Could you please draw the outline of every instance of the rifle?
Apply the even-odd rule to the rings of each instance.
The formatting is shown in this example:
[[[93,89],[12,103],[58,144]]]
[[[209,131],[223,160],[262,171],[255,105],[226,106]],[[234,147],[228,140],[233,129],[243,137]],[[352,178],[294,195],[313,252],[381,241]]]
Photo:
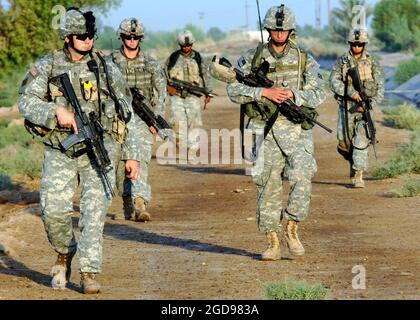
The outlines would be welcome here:
[[[378,142],[376,138],[376,129],[375,124],[372,118],[371,113],[373,110],[370,100],[365,91],[361,81],[359,71],[357,67],[353,67],[348,70],[348,74],[352,80],[354,89],[361,95],[362,101],[360,104],[363,109],[363,118],[365,121],[365,126],[367,134],[367,137],[372,145],[376,159],[377,159],[377,155],[375,146]]]
[[[207,89],[208,88],[196,86],[184,81],[173,79],[175,80],[168,80],[168,85],[174,87],[178,92],[186,91],[189,93],[200,97],[205,96],[209,96],[213,97],[217,95]]]
[[[159,136],[164,140],[168,139],[172,140],[172,136],[167,133],[167,129],[171,130],[173,129],[166,121],[162,116],[156,116],[154,112],[147,106],[145,102],[144,103],[145,98],[141,91],[137,88],[130,88],[133,98],[133,104],[132,102],[134,112],[146,123],[148,127],[152,127],[155,128]]]
[[[77,158],[87,153],[93,163],[95,168],[113,197],[115,196],[115,193],[107,175],[112,169],[112,163],[105,148],[103,141],[103,136],[104,130],[98,119],[97,115],[94,111],[90,112],[88,117],[81,107],[74,90],[67,72],[51,79],[51,82],[57,85],[75,111],[75,120],[79,133],[70,136],[59,144],[62,152],[66,152],[73,147],[80,144],[84,144],[86,147],[78,151],[73,155],[73,158]]]
[[[274,86],[274,82],[266,77],[267,72],[268,73],[270,65],[268,61],[264,61],[259,68],[250,74],[246,75],[240,70],[233,67],[229,60],[223,57],[218,60],[219,64],[234,71],[236,80],[241,83],[253,87],[259,87],[270,88]],[[331,134],[334,131],[332,130],[316,120],[311,116],[311,112],[308,111],[308,108],[302,108],[298,106],[291,100],[287,100],[281,105],[279,109],[281,113],[293,122],[298,123],[302,123],[306,121],[319,126]],[[213,59],[213,63],[217,61],[216,55]]]

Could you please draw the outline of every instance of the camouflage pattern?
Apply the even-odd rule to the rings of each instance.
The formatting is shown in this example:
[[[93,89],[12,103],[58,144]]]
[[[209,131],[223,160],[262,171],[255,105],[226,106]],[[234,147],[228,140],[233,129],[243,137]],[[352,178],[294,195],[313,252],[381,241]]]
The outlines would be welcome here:
[[[121,23],[118,30],[117,29],[117,34],[118,36],[122,34],[129,36],[144,36],[144,28],[143,24],[139,19],[135,18],[130,18],[128,19],[124,19]]]
[[[104,137],[105,146],[111,159],[115,159],[115,154],[121,147],[116,141],[114,126],[116,115],[115,105],[112,99],[107,94],[105,75],[101,72],[101,85],[99,89],[94,74],[90,72],[87,63],[93,58],[100,64],[95,52],[91,55],[87,55],[80,61],[76,63],[72,62],[67,49],[61,49],[40,59],[28,73],[20,88],[19,109],[24,118],[36,124],[53,130],[44,138],[45,154],[41,186],[41,212],[50,243],[58,253],[63,254],[70,252],[77,246],[73,233],[71,215],[73,211],[72,200],[77,188],[78,179],[82,190],[80,206],[81,216],[80,222],[81,234],[78,243],[80,262],[80,272],[101,272],[102,256],[102,236],[104,221],[108,208],[111,202],[111,197],[86,154],[76,159],[62,153],[59,146],[60,142],[69,136],[71,130],[60,128],[57,124],[55,116],[57,107],[61,105],[73,112],[72,108],[60,92],[48,80],[63,73],[68,73],[83,111],[87,113],[94,111],[101,114],[100,120],[105,132]],[[132,98],[124,78],[116,66],[112,62],[107,62],[111,85],[122,106],[127,112],[132,113],[131,102]],[[138,126],[134,118],[127,125],[128,133],[122,151],[122,159],[140,161],[139,142],[133,134]],[[115,183],[115,171],[111,171],[107,174],[113,186]],[[82,84],[90,80],[89,90]],[[101,108],[99,107],[98,95],[101,91]],[[76,146],[74,151],[83,148]]]
[[[349,31],[348,42],[351,43],[356,43],[354,42],[361,43],[369,43],[368,37],[368,33],[366,29],[353,29]]]
[[[263,171],[253,175],[253,180],[256,184],[259,192],[257,207],[257,220],[260,231],[267,234],[281,231],[281,218],[299,222],[304,221],[308,215],[311,196],[311,180],[317,170],[317,166],[314,156],[314,144],[311,130],[303,130],[300,124],[292,123],[280,114],[263,143],[264,156]],[[295,96],[295,103],[300,106],[316,108],[322,104],[326,98],[321,77],[319,75],[319,64],[308,54],[305,69],[299,72],[300,58],[299,49],[290,41],[282,54],[275,53],[270,44],[265,44],[261,53],[261,57],[270,62],[271,69],[267,76],[275,82],[274,87],[291,89]],[[233,102],[243,104],[254,102],[263,104],[266,99],[262,97],[263,88],[253,88],[236,82],[228,86],[228,95]],[[245,74],[250,73],[252,61],[258,49],[253,49],[237,62]],[[283,205],[282,185],[285,178],[289,179],[290,187],[289,198],[287,206]],[[255,118],[250,121],[248,128],[255,131],[264,128],[265,122]]]
[[[202,102],[199,97],[191,96],[186,97],[185,99],[178,96],[172,96],[170,99],[171,103],[170,108],[170,122],[173,127],[174,132],[178,141],[186,143],[188,148],[192,150],[199,150],[199,129],[203,126],[202,117]]]
[[[136,59],[130,59],[126,57],[122,48],[113,52],[107,59],[111,60],[116,64],[123,74],[130,88],[137,88],[141,90],[146,98],[145,103],[158,115],[165,116],[166,106],[166,77],[164,72],[155,59],[141,49]],[[139,142],[141,140],[141,170],[139,178],[134,181],[124,178],[125,174],[125,163],[120,163],[117,170],[118,186],[122,196],[142,197],[148,205],[152,199],[152,189],[148,181],[149,166],[152,156],[152,147],[154,142],[154,138],[147,125],[136,114],[135,116],[139,123],[139,129],[134,133]]]
[[[172,96],[170,100],[171,101],[170,112],[170,124],[173,126],[174,132],[179,139],[187,144],[189,148],[196,150],[198,149],[198,129],[202,127],[202,113],[201,109],[202,103],[202,99],[194,95],[184,92],[183,96]],[[204,80],[200,75],[200,70],[197,62],[194,58],[195,52],[194,50],[191,55],[187,56],[183,54],[180,54],[179,58],[171,70],[168,71],[169,59],[166,61],[165,68],[168,79],[181,80],[192,84],[193,85],[202,87],[206,86],[211,92],[212,88],[208,85],[210,76],[208,63],[203,60],[202,66]]]
[[[270,30],[296,30],[296,22],[294,13],[286,6],[282,5],[283,6],[275,6],[270,8],[267,13],[264,20],[263,25],[264,28]],[[280,17],[283,12],[283,19]]]
[[[351,84],[347,90],[347,97],[344,97],[345,93],[345,82],[349,68],[358,67],[362,82],[370,99],[373,108],[384,99],[384,87],[385,77],[382,69],[377,59],[365,50],[361,58],[356,60],[351,51],[341,57],[333,68],[330,77],[330,86],[335,95],[339,103],[339,112],[337,128],[337,139],[343,144],[350,139],[348,143],[354,147],[352,157],[353,169],[357,171],[366,171],[368,168],[368,154],[369,140],[368,140],[364,121],[361,113],[357,112],[357,103],[350,99],[355,95],[356,91]],[[346,104],[344,99],[347,99],[348,119],[349,137],[347,138],[345,132],[345,108]],[[371,114],[373,120],[374,119],[373,114]]]
[[[191,31],[187,30],[183,30],[178,36],[177,38],[179,46],[191,45],[195,43],[195,38]]]
[[[67,36],[72,35],[80,35],[85,34],[88,32],[85,18],[82,12],[75,10],[71,10],[66,13],[64,17],[60,23],[60,37],[64,40]]]

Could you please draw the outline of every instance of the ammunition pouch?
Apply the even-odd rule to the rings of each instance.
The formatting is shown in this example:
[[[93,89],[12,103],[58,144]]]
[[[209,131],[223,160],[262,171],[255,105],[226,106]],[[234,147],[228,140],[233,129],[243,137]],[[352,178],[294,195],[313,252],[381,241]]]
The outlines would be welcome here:
[[[50,134],[52,130],[45,127],[34,124],[26,119],[25,118],[24,125],[26,130],[34,137],[39,137],[43,138]]]
[[[363,81],[363,86],[365,90],[366,95],[370,98],[374,97],[377,95],[378,91],[378,85],[374,82],[376,81],[370,80],[365,80],[367,81]]]

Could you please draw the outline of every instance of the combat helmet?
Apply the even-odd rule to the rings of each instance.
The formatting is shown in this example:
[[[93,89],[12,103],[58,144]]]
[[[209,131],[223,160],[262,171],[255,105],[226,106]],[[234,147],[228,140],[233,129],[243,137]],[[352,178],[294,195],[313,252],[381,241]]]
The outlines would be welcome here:
[[[67,10],[65,15],[60,24],[60,37],[64,40],[68,36],[73,35],[92,34],[96,34],[96,19],[92,11],[82,12],[79,8],[72,7]]]
[[[356,43],[354,42],[363,43],[369,43],[368,38],[368,33],[366,29],[353,29],[349,31],[348,42],[351,43]]]
[[[187,30],[183,30],[178,36],[178,42],[180,46],[191,45],[195,43],[195,39],[191,31]]]
[[[275,6],[270,8],[267,13],[265,17],[263,25],[265,29],[270,30],[280,30],[284,31],[291,30],[296,30],[296,23],[295,16],[289,8],[282,4],[281,6]]]
[[[121,35],[121,34],[129,36],[144,36],[144,28],[143,23],[138,19],[134,18],[130,18],[128,19],[124,19],[121,23],[118,30],[117,31],[117,35]]]

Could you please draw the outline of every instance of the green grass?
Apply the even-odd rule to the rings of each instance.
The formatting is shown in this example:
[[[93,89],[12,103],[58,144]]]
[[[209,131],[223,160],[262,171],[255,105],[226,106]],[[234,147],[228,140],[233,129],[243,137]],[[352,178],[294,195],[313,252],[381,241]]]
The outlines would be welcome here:
[[[8,127],[9,122],[4,120],[0,122],[0,190],[10,189],[11,190],[19,189],[20,185],[14,179],[16,175],[23,175],[33,179],[38,178],[41,172],[43,159],[42,145],[38,142],[34,142],[31,135],[26,130],[23,126],[16,126]]]
[[[419,195],[420,193],[420,178],[415,178],[417,179],[410,180],[407,182],[405,184],[401,189],[393,190],[391,192],[392,195],[399,198],[415,197]]]
[[[394,178],[406,174],[413,173],[420,174],[420,128],[412,133],[410,143],[400,148],[400,152],[394,155],[387,163],[380,165],[376,166],[373,171],[372,176],[377,179],[383,179]]]
[[[392,108],[386,108],[383,110],[385,122],[390,124],[398,128],[402,129],[415,130],[420,129],[420,111],[413,105],[407,104],[403,104]]]
[[[18,100],[19,93],[18,93],[20,85],[23,80],[25,75],[25,71],[15,70],[17,71],[11,72],[9,76],[4,76],[0,77],[0,107],[10,107],[16,104]]]
[[[265,288],[265,298],[269,300],[326,300],[330,291],[321,284],[316,284],[312,285],[307,283],[303,281],[291,280],[284,280],[286,281],[268,282],[264,284]]]

